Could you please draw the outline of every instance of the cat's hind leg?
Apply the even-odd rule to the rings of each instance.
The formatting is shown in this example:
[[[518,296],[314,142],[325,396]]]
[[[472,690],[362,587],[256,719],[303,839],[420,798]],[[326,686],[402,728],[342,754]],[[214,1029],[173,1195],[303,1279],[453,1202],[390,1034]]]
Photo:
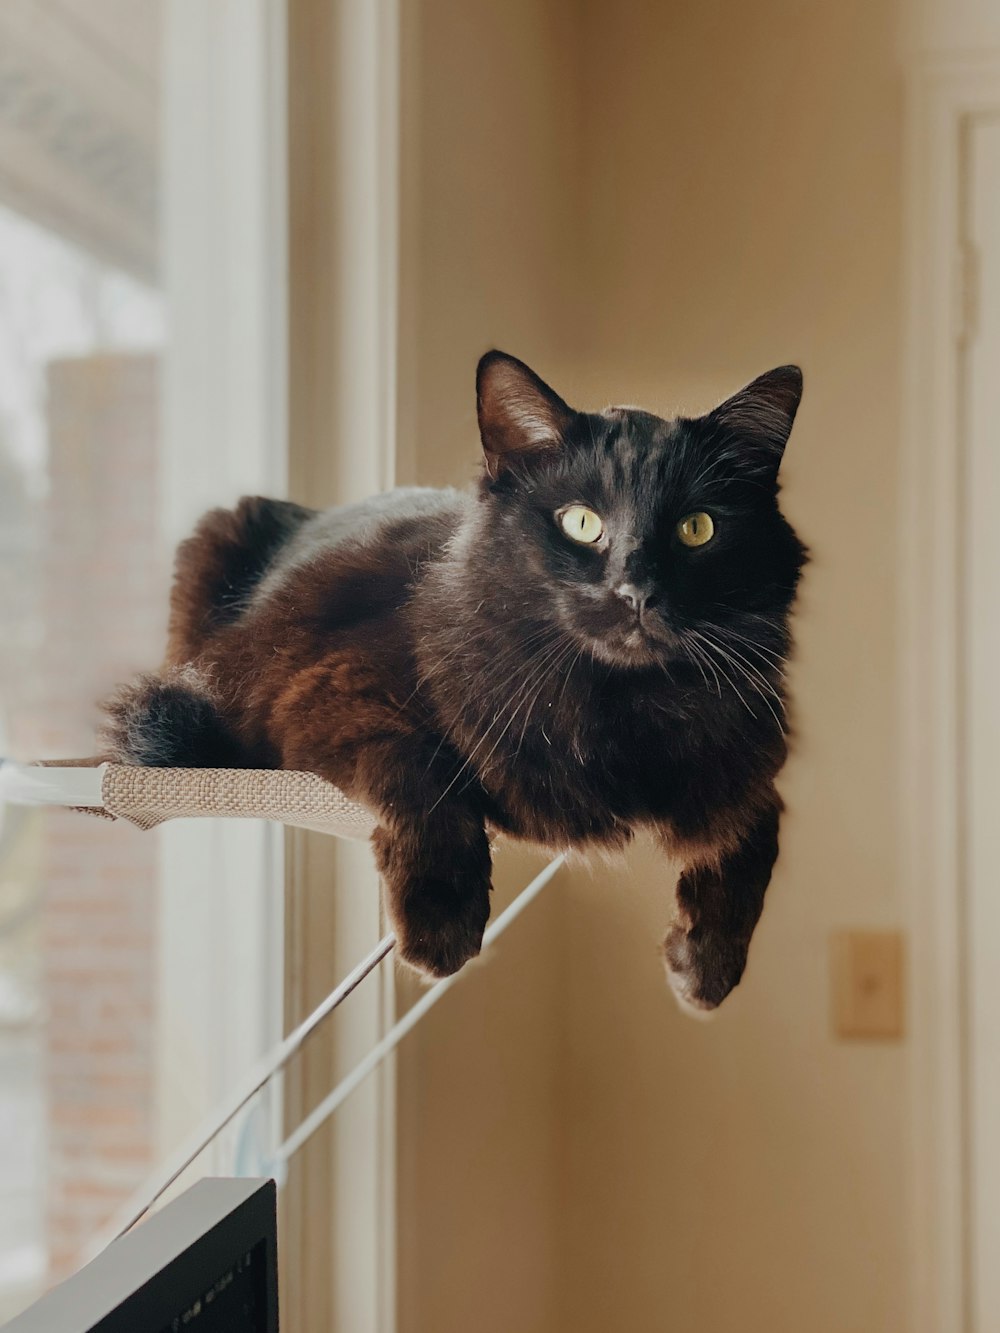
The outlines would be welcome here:
[[[105,722],[100,734],[102,757],[115,762],[150,767],[182,767],[201,768],[248,767],[250,760],[243,747],[229,728],[205,678],[193,667],[170,668],[161,674],[149,674],[119,688],[104,706]]]
[[[251,496],[242,498],[233,509],[214,509],[203,516],[192,535],[179,545],[176,556],[168,639],[167,661],[180,665],[197,657],[213,634],[238,620],[256,588],[279,553],[314,512],[292,502]]]

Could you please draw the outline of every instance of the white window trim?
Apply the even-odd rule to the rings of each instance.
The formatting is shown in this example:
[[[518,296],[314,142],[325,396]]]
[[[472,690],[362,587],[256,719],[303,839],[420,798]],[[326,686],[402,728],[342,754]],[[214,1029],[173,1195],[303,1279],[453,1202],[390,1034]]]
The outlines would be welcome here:
[[[307,287],[296,305],[296,255],[288,268],[286,178],[288,19],[285,0],[171,0],[167,76],[190,81],[188,106],[166,127],[168,235],[174,242],[166,274],[173,355],[167,367],[165,428],[171,472],[164,480],[164,532],[170,545],[186,533],[203,508],[249,490],[282,495],[291,482],[296,498],[315,504],[349,501],[389,488],[395,479],[399,216],[399,0],[317,0],[319,27],[331,37],[310,95],[315,113],[328,116],[330,157],[311,161],[323,210],[332,199],[329,233],[318,226],[303,243],[315,247],[306,262],[323,267],[336,298],[315,312],[323,297]],[[381,935],[378,883],[368,847],[293,832],[285,835],[288,899],[286,974],[282,983],[281,839],[274,829],[206,820],[166,833],[161,958],[164,1147],[217,1101],[257,1052],[212,1039],[256,1007],[245,1036],[257,1049],[274,1039],[284,986],[286,1027],[316,1000],[315,986],[344,973]],[[285,1266],[295,1266],[291,1312],[314,1324],[390,1333],[395,1326],[395,1083],[391,1059],[357,1093],[311,1149],[320,1173],[294,1183],[283,1202]],[[331,1029],[315,1036],[312,1055],[285,1077],[286,1110],[300,1111],[382,1035],[395,1017],[392,965],[380,969],[381,982],[358,991]],[[299,339],[313,358],[330,357],[329,374],[312,383],[318,402],[290,402],[286,360]],[[216,472],[194,493],[184,458],[216,459]],[[216,942],[242,920],[229,967],[220,967]],[[198,1168],[233,1169],[234,1137]],[[292,326],[310,306],[320,328]],[[172,302],[171,265],[176,265],[178,302]],[[225,1015],[220,1024],[204,1024],[204,1014]],[[293,364],[290,385],[304,389]]]
[[[287,380],[284,0],[170,0],[164,8],[163,118],[163,281],[170,324],[163,373],[160,539],[166,560],[204,510],[247,493],[284,494],[287,484]],[[282,833],[277,826],[240,821],[186,821],[160,830],[161,880],[158,939],[158,1147],[162,1156],[211,1110],[259,1054],[282,1035]],[[264,1143],[242,1144],[240,1124],[195,1169],[233,1171],[238,1155],[251,1171],[281,1130],[275,1116]]]

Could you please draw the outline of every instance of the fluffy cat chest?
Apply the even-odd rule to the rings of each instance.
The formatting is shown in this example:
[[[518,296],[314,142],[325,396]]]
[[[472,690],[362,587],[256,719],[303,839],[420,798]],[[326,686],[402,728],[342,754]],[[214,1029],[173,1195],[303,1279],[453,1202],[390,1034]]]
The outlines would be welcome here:
[[[578,721],[562,726],[552,717],[507,746],[502,744],[479,765],[472,756],[493,824],[519,836],[544,841],[624,843],[632,825],[653,819],[670,817],[684,786],[685,763],[660,728],[593,725],[585,728]]]

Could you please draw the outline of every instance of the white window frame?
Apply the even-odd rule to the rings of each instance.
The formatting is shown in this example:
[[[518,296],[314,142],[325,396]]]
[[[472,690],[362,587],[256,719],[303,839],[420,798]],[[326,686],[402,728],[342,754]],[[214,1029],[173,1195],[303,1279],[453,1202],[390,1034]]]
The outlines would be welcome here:
[[[169,546],[184,535],[202,510],[248,491],[285,494],[313,505],[350,501],[393,485],[395,452],[398,211],[398,9],[393,0],[169,0],[167,80],[186,95],[169,103],[166,122],[167,296],[172,322],[166,388],[163,534]],[[211,820],[165,832],[160,965],[162,1148],[172,1144],[233,1085],[281,1021],[290,1028],[380,935],[378,883],[367,846],[267,827]],[[337,1327],[391,1331],[395,1324],[394,1079],[390,1060],[291,1164],[282,1202],[285,1320],[302,1329]],[[391,965],[318,1034],[283,1079],[284,1108],[265,1129],[263,1152],[379,1037],[395,1016]],[[243,1122],[195,1170],[254,1167]],[[308,40],[307,109],[295,112],[288,72],[293,33]],[[192,491],[187,478],[201,475],[207,457],[216,463],[205,484]],[[303,132],[308,138],[308,159],[295,163]],[[279,891],[283,846],[287,907]],[[226,958],[220,959],[218,941],[229,934]],[[294,253],[286,240],[297,221]]]
[[[163,379],[160,539],[166,560],[206,508],[231,503],[243,493],[284,494],[287,487],[286,115],[283,0],[167,0],[164,7],[162,276],[169,324]],[[158,1149],[167,1154],[242,1076],[258,1054],[282,1035],[282,833],[278,826],[247,821],[186,821],[160,830],[161,882],[158,939]],[[281,1130],[274,1116],[261,1142],[247,1143],[245,1121],[197,1164],[197,1172],[255,1168]]]

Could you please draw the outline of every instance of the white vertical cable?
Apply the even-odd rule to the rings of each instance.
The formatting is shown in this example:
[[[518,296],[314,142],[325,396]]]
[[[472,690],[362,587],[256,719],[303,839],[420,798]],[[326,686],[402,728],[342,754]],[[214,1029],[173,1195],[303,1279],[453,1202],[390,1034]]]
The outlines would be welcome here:
[[[460,978],[460,972],[437,981],[389,1031],[355,1067],[302,1122],[279,1149],[277,1155],[279,1163],[284,1163],[326,1122],[357,1088],[382,1062],[411,1030]],[[552,860],[519,895],[485,932],[483,946],[484,952],[530,904],[566,860],[564,852]]]
[[[89,1260],[138,1222],[260,1089],[299,1051],[307,1037],[388,955],[395,944],[394,936],[388,934],[377,945],[302,1023],[257,1064],[209,1118],[171,1156],[158,1173],[138,1190],[87,1248],[84,1260]],[[385,1059],[420,1020],[464,974],[457,973],[437,981],[295,1130],[277,1152],[278,1163],[284,1163]],[[483,946],[484,953],[526,909],[565,862],[565,852],[552,859],[484,933]]]
[[[92,1257],[135,1224],[252,1098],[299,1050],[308,1036],[360,983],[389,954],[395,943],[394,936],[388,934],[313,1011],[307,1018],[255,1065],[242,1081],[189,1138],[181,1144],[152,1179],[147,1181],[118,1212],[88,1248],[87,1257]]]

